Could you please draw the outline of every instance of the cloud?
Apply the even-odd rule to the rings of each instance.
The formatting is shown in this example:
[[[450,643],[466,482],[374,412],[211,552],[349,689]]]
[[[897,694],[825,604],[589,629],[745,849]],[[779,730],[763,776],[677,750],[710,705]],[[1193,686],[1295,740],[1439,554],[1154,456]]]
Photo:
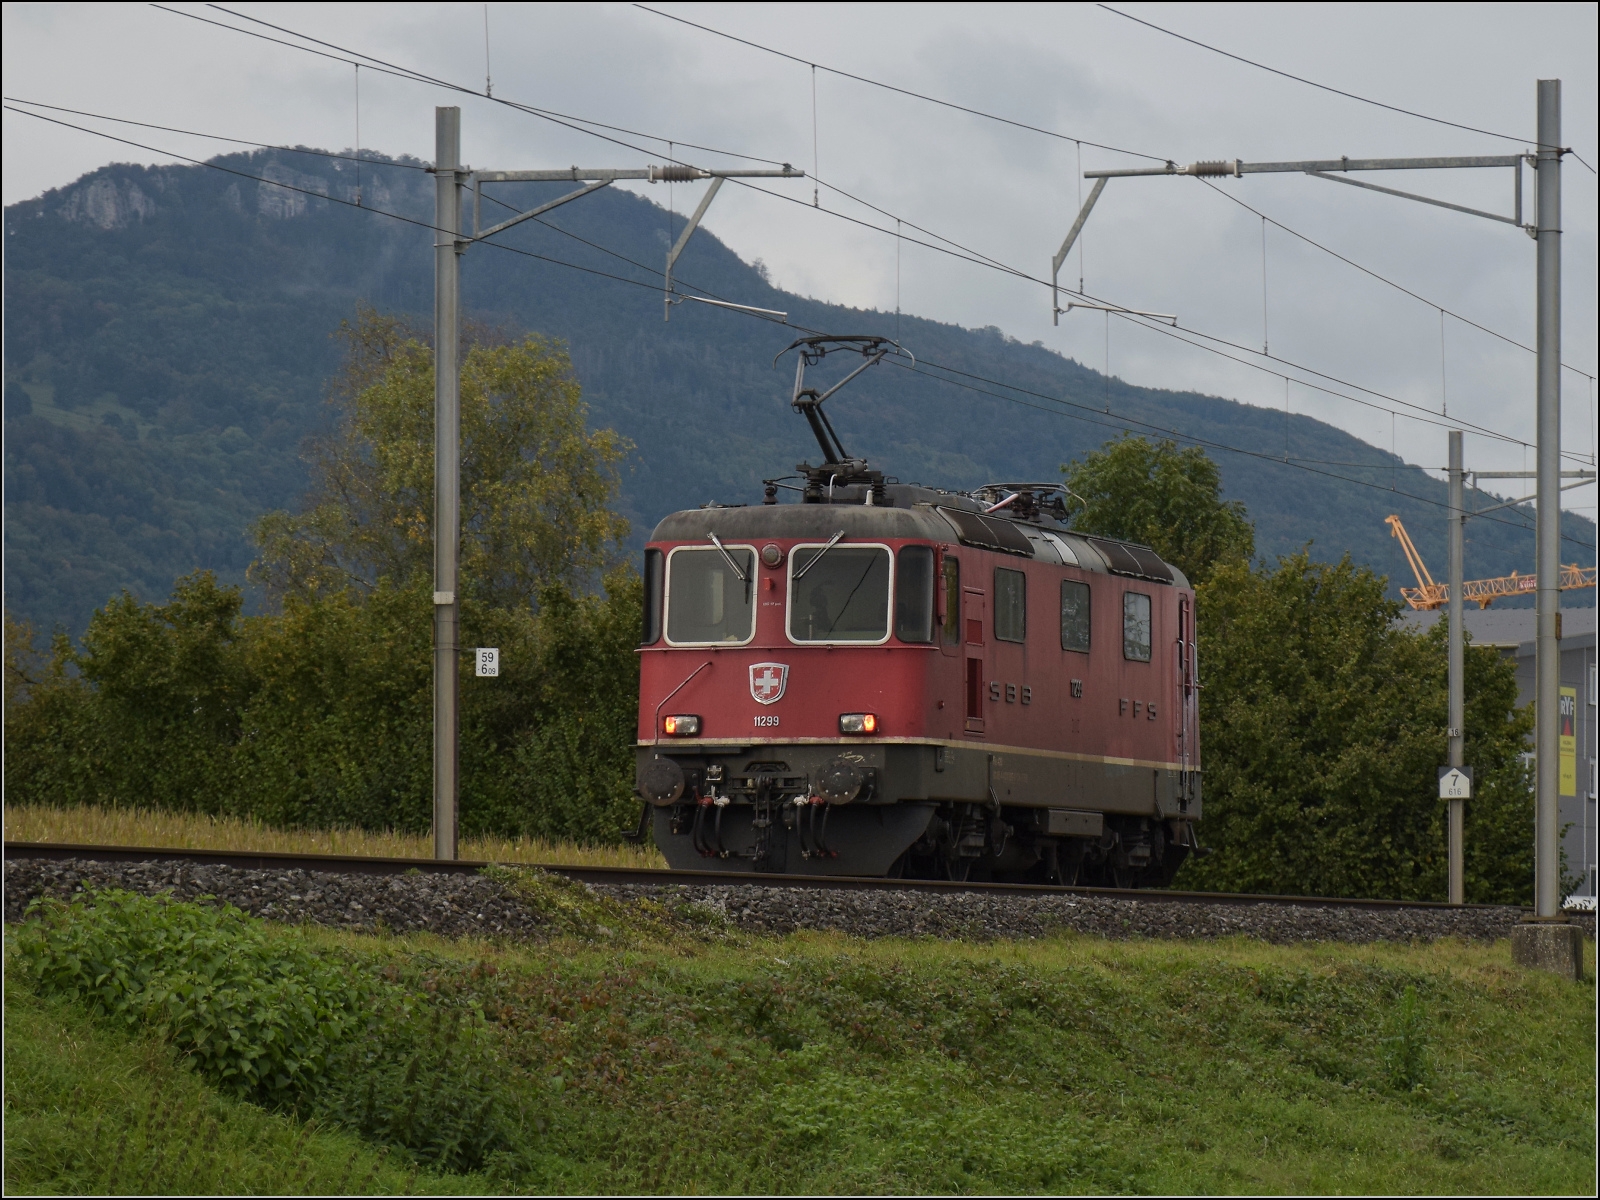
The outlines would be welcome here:
[[[1087,227],[1081,256],[1086,287],[1126,305],[1179,314],[1185,325],[1276,354],[1392,398],[1533,440],[1533,357],[1447,317],[1441,345],[1439,312],[1269,226],[1263,313],[1261,223],[1221,191],[1423,295],[1529,345],[1533,335],[1533,244],[1509,227],[1295,175],[1218,182],[1163,178],[1113,181]],[[753,6],[673,5],[670,11],[812,60],[1086,138],[1177,159],[1507,152],[1517,146],[1396,115],[1283,80],[1154,33],[1090,6],[936,6],[860,5]],[[1299,7],[1141,5],[1138,14],[1215,44],[1349,90],[1482,127],[1532,134],[1535,78],[1564,79],[1564,141],[1596,161],[1595,9],[1591,6],[1441,9],[1431,5]],[[4,11],[6,88],[11,95],[240,137],[342,148],[355,143],[355,73],[350,67],[138,6],[9,6]],[[812,72],[804,66],[623,6],[489,6],[490,58],[496,94],[662,136],[813,166]],[[974,327],[992,325],[1138,383],[1218,393],[1274,408],[1285,404],[1283,381],[1126,323],[1075,311],[1053,327],[1045,288],[814,211],[810,182],[721,191],[706,224],[747,259],[762,258],[783,287],[855,306],[905,310]],[[824,180],[887,211],[1039,277],[1077,209],[1079,147],[817,72],[815,150]],[[433,104],[461,103],[467,161],[503,167],[637,165],[665,158],[665,145],[615,133],[623,147],[484,102],[368,72],[361,72],[363,145],[430,159]],[[241,11],[477,87],[486,70],[481,6],[272,5]],[[65,183],[108,160],[154,156],[7,113],[4,153],[7,203]],[[1592,373],[1595,360],[1595,177],[1572,163],[1566,169],[1564,358]],[[1291,384],[1287,403],[1428,466],[1444,462],[1443,430]],[[1394,182],[1479,207],[1509,209],[1509,172],[1488,170]],[[1565,445],[1593,453],[1593,412],[1588,381],[1566,373]],[[1520,469],[1523,447],[1470,435],[1468,460],[1485,469]],[[203,158],[219,145],[145,130],[134,140]],[[823,205],[893,230],[894,221],[823,188]],[[1083,147],[1084,168],[1127,165],[1138,160]],[[671,200],[680,211],[698,200],[700,188],[676,187]],[[739,160],[680,149],[679,156],[727,166]],[[1595,505],[1593,488],[1569,493],[1573,507]]]

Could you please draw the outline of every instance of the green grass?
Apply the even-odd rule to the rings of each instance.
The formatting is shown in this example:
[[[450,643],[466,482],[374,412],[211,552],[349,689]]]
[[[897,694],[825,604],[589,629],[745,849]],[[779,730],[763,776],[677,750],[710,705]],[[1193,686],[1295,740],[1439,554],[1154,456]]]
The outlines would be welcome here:
[[[314,929],[277,931],[381,977],[419,1004],[484,1013],[530,1113],[527,1152],[489,1177],[417,1173],[415,1191],[658,1192],[1588,1193],[1595,1169],[1594,964],[1581,984],[1512,968],[1507,945],[1277,947],[1254,943],[1107,942],[1072,935],[1031,943],[862,942],[833,936],[749,937],[669,909],[630,912],[533,879],[528,898],[561,916],[562,938],[545,946],[515,948],[426,937],[374,938]],[[89,1192],[103,1187],[118,1152],[126,1163],[123,1190],[284,1191],[366,1179],[377,1152],[335,1128],[310,1126],[215,1094],[156,1041],[121,1038],[80,1010],[34,999],[8,980],[6,1028],[6,1183],[9,1191]],[[370,1186],[393,1192],[406,1184],[397,1149]],[[196,1138],[185,1123],[215,1119],[217,1134]],[[200,1170],[203,1187],[183,1188],[182,1170]]]
[[[5,987],[5,1194],[395,1194],[407,1191],[474,1194],[485,1181],[415,1172],[405,1159],[343,1132],[271,1113],[217,1093],[184,1067],[156,1035],[132,1039],[97,1025],[71,1004],[41,1000],[8,976]]]

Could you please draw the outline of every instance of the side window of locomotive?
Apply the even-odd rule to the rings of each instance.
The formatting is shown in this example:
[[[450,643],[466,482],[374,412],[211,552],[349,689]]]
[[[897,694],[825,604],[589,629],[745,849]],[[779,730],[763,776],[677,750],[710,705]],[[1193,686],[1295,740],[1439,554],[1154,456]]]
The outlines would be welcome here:
[[[995,636],[999,640],[1019,643],[1025,641],[1026,615],[1026,576],[1024,572],[996,567],[994,579],[994,610]]]
[[[1060,586],[1061,649],[1087,653],[1090,648],[1090,588],[1086,583],[1064,579]]]
[[[666,635],[669,642],[682,644],[744,643],[754,634],[754,589],[755,553],[749,548],[728,547],[726,555],[714,547],[675,549],[668,558]]]
[[[960,644],[962,627],[961,612],[962,594],[959,561],[956,557],[947,553],[944,559],[943,581],[945,614],[943,628],[943,642],[948,645]]]
[[[641,645],[654,645],[661,636],[662,603],[663,595],[663,556],[661,550],[647,549],[645,553],[643,578],[644,592],[644,606],[641,636]]]
[[[799,642],[883,642],[889,633],[890,555],[886,547],[834,545],[831,549],[823,546],[795,547],[790,556],[790,593],[788,615],[790,639]]]
[[[1124,657],[1129,660],[1149,662],[1151,658],[1151,603],[1150,596],[1130,591],[1124,594],[1123,611],[1123,647]]]
[[[902,642],[925,643],[933,641],[934,597],[934,555],[931,546],[906,546],[899,551],[895,590],[895,634]]]

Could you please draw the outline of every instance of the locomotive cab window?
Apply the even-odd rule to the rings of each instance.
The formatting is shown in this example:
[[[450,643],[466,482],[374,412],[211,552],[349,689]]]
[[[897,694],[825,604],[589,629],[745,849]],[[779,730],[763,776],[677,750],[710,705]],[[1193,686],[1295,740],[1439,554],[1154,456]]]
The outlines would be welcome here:
[[[645,601],[640,645],[654,645],[661,637],[661,627],[663,591],[663,556],[661,550],[647,549],[645,553],[643,579]]]
[[[1061,648],[1065,650],[1087,653],[1090,648],[1090,589],[1086,583],[1070,580],[1063,580],[1060,587]]]
[[[994,574],[994,611],[995,635],[998,640],[1021,643],[1025,641],[1026,615],[1026,576],[1024,572],[997,567]]]
[[[961,640],[962,621],[961,610],[962,596],[959,559],[947,553],[944,558],[943,571],[944,605],[943,642],[947,645],[958,645]]]
[[[934,597],[934,555],[931,546],[906,546],[899,551],[895,587],[895,634],[902,641],[912,643],[926,643],[933,641]]]
[[[796,546],[790,554],[790,579],[788,613],[789,638],[796,642],[854,642],[881,643],[889,638],[890,552],[885,546],[837,545]]]
[[[1150,596],[1130,591],[1124,594],[1123,613],[1124,635],[1124,657],[1129,660],[1149,662],[1151,658],[1151,603]]]
[[[678,547],[667,556],[666,635],[669,644],[743,644],[754,636],[754,601],[755,553],[750,547],[726,547],[724,551],[714,547]]]

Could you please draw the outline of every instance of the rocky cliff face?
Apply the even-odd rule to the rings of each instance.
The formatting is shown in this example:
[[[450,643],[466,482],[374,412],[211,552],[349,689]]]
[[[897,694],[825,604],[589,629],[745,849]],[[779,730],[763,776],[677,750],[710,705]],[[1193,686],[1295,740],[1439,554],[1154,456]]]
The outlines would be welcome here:
[[[291,220],[326,208],[328,198],[389,209],[395,198],[380,171],[394,161],[377,155],[361,163],[339,160],[327,161],[328,175],[309,174],[273,157],[266,151],[245,169],[260,181],[236,177],[222,188],[218,199],[236,213],[248,212],[268,220]],[[55,190],[28,205],[38,205],[40,215],[49,210],[67,221],[93,226],[104,231],[121,230],[154,216],[163,203],[180,202],[181,184],[193,170],[189,168],[149,168],[116,163],[92,173],[66,188]],[[366,168],[359,186],[356,179],[360,167]]]
[[[103,230],[119,229],[156,212],[156,202],[134,181],[103,175],[88,183],[69,190],[56,211],[67,220],[92,224]]]

